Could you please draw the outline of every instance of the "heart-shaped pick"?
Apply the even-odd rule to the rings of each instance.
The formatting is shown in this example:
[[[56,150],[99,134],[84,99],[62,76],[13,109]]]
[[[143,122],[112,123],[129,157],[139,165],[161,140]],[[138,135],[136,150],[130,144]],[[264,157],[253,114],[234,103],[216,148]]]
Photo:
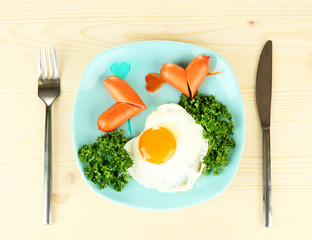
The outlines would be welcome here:
[[[131,65],[127,62],[123,62],[119,63],[113,63],[110,68],[110,69],[113,74],[114,75],[122,79],[124,79],[128,74],[131,68]]]

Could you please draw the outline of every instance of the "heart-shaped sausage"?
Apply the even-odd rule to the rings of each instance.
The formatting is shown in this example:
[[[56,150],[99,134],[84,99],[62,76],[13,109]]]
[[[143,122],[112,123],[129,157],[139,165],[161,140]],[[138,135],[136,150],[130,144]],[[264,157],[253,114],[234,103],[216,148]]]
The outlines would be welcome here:
[[[145,79],[146,81],[146,90],[149,92],[154,92],[160,88],[163,85],[164,81],[161,77],[161,76],[155,73],[150,73],[148,74],[147,74]]]
[[[137,94],[131,87],[127,82],[116,76],[111,76],[104,81],[104,85],[106,89],[117,103],[116,103],[100,115],[97,120],[97,124],[99,129],[104,132],[109,132],[119,127],[128,120],[141,112],[146,109],[147,109],[145,104]]]
[[[186,69],[183,68],[173,63],[167,63],[162,66],[160,73],[162,79],[189,97],[193,98],[199,87],[205,78],[208,74],[209,68],[209,57],[207,56],[201,55],[194,58],[190,63]]]

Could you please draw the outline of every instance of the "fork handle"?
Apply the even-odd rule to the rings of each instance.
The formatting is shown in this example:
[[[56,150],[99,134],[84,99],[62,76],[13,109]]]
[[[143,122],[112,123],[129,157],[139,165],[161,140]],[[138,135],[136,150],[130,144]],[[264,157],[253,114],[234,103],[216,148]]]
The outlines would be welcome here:
[[[272,227],[272,204],[271,175],[271,164],[270,143],[270,130],[268,129],[263,129],[263,226],[266,227]]]
[[[44,199],[43,206],[43,224],[51,224],[51,219],[52,197],[52,136],[51,131],[52,127],[51,122],[51,105],[46,105],[45,131],[45,141],[44,162],[44,194],[43,201]]]

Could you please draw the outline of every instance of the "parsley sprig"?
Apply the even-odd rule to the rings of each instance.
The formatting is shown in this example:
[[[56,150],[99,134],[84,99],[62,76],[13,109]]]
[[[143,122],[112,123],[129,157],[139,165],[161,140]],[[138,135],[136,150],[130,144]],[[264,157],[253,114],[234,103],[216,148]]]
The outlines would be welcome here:
[[[221,103],[216,101],[215,97],[211,95],[210,96],[206,96],[199,93],[196,93],[193,99],[183,94],[180,97],[179,105],[185,108],[188,113],[195,119],[196,123],[201,124],[204,130],[203,133],[203,138],[208,139],[209,145],[209,149],[207,154],[204,158],[205,169],[203,170],[207,176],[213,169],[213,175],[218,175],[228,163],[228,156],[231,150],[231,149],[235,147],[235,142],[231,135],[233,135],[234,127],[231,114],[225,105]]]
[[[127,169],[133,165],[133,161],[128,153],[124,148],[124,144],[129,140],[123,135],[124,131],[122,130],[116,130],[98,137],[95,142],[89,145],[86,144],[81,146],[78,151],[78,157],[82,163],[87,163],[84,172],[87,179],[93,182],[98,185],[101,189],[111,186],[117,191],[121,191],[128,182],[128,174]]]

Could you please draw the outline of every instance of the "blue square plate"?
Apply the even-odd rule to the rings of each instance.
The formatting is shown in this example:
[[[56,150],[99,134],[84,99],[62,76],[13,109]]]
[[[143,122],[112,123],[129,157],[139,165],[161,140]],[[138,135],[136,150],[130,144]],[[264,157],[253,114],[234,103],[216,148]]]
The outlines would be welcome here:
[[[94,191],[106,199],[125,205],[137,208],[153,210],[163,210],[183,208],[207,201],[223,192],[233,180],[239,165],[243,149],[245,133],[245,120],[243,102],[239,87],[230,65],[221,55],[208,49],[184,43],[164,41],[146,41],[120,46],[104,51],[93,58],[86,68],[77,93],[73,113],[73,141],[76,158],[81,174],[88,186]],[[166,103],[178,103],[180,92],[168,84],[164,84],[156,93],[148,93],[145,88],[146,84],[145,77],[149,72],[159,73],[163,63],[172,62],[184,67],[195,57],[202,54],[210,57],[210,71],[220,71],[220,74],[209,76],[205,79],[198,91],[204,94],[213,94],[216,98],[227,106],[232,115],[235,127],[234,136],[236,147],[230,152],[228,164],[219,176],[203,175],[194,183],[194,188],[186,192],[176,193],[163,193],[153,189],[147,189],[132,179],[121,192],[117,192],[110,188],[101,190],[98,186],[87,180],[83,172],[84,166],[79,160],[77,153],[80,145],[93,143],[103,132],[99,131],[96,123],[99,115],[115,103],[104,87],[103,83],[106,78],[113,75],[111,69],[118,68],[118,64],[125,62],[129,63],[131,68],[125,79],[144,101],[148,109],[131,119],[132,137],[137,136],[144,128],[145,121],[148,115],[160,105]],[[126,123],[120,127],[128,134]],[[123,66],[127,69],[127,64],[121,64]],[[124,71],[120,74],[126,75]],[[116,65],[111,68],[112,64]]]

